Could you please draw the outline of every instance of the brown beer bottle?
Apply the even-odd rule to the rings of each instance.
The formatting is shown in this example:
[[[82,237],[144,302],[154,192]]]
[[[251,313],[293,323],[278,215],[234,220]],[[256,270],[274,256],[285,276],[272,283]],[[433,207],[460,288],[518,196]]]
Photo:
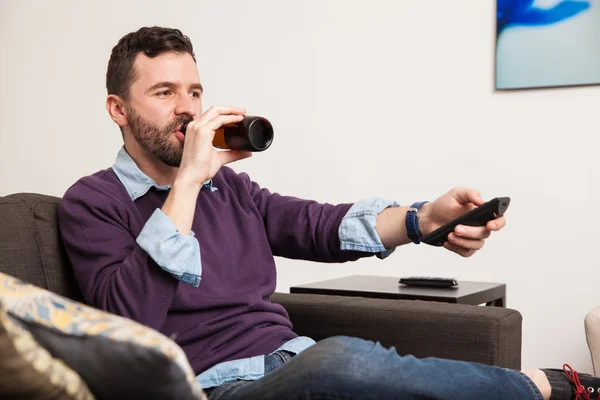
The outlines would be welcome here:
[[[254,152],[258,152],[266,150],[272,143],[274,135],[272,124],[267,119],[257,116],[244,116],[243,120],[237,123],[225,125],[215,131],[215,135],[213,141],[213,146],[222,149],[240,150]],[[188,122],[181,127],[181,132],[185,135]]]

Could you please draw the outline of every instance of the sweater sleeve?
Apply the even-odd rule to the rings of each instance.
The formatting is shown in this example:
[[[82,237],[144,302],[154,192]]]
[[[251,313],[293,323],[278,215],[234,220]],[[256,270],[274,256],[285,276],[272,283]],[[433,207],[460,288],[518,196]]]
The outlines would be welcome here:
[[[73,267],[74,273],[86,302],[93,306],[137,321],[159,331],[165,321],[180,281],[168,272],[160,268],[140,246],[129,228],[130,215],[110,196],[79,183],[66,193],[59,207],[58,213],[60,229],[66,252]]]
[[[239,175],[262,216],[270,245],[274,255],[289,258],[323,262],[344,262],[374,255],[373,252],[354,251],[342,249],[338,232],[343,218],[351,208],[353,204],[341,204],[335,205],[308,200],[272,193],[266,188],[261,188],[257,183],[252,181],[246,173],[240,173]]]

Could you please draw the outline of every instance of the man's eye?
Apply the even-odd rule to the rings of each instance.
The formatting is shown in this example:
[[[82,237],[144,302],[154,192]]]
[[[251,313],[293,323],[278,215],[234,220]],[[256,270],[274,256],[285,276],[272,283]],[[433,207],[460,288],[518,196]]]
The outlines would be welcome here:
[[[191,96],[195,98],[199,98],[201,97],[201,93],[199,92],[192,92]]]
[[[171,92],[170,90],[167,90],[159,92],[156,94],[159,96],[166,96],[170,94]]]

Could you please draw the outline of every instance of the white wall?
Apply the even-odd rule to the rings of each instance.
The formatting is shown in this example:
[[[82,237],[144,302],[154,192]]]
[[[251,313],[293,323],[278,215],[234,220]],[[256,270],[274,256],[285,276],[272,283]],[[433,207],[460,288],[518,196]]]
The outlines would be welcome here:
[[[494,235],[482,252],[468,259],[428,246],[406,246],[384,261],[369,259],[350,265],[322,265],[279,259],[278,291],[287,291],[292,285],[358,273],[391,276],[417,275],[452,276],[464,280],[507,282],[509,306],[523,313],[523,365],[561,367],[564,361],[585,372],[591,369],[583,328],[584,314],[600,303],[599,260],[596,225],[600,225],[598,166],[598,87],[494,93],[494,0],[373,1],[225,1],[157,1],[44,1],[0,0],[0,195],[23,191],[60,195],[78,178],[111,165],[121,142],[120,133],[105,112],[105,70],[111,50],[121,36],[146,24],[180,27],[194,42],[205,93],[205,104],[233,104],[271,119],[277,132],[271,149],[235,166],[274,191],[329,202],[353,201],[376,195],[393,198],[403,203],[434,198],[458,184],[478,188],[486,198],[511,196],[507,229]]]

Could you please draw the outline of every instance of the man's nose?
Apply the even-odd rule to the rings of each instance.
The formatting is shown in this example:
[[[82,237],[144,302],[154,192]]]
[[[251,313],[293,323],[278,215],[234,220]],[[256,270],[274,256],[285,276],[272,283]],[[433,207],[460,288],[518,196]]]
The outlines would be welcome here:
[[[191,115],[189,116],[196,117],[196,112],[194,108],[194,103],[192,98],[188,93],[178,96],[178,100],[176,105],[175,112],[177,115],[186,114]]]

